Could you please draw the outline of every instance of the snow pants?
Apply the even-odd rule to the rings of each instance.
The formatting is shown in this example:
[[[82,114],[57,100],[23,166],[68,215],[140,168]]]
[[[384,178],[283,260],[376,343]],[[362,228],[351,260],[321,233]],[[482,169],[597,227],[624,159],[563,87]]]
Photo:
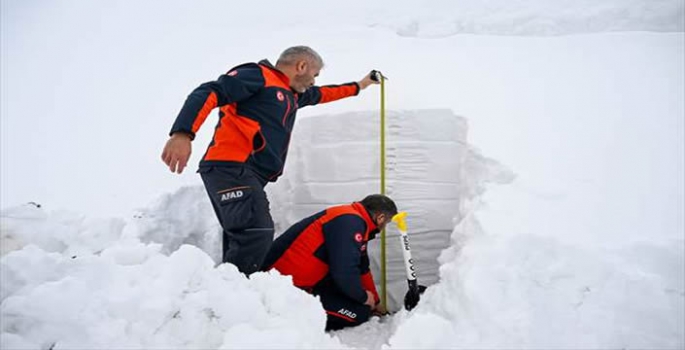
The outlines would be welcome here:
[[[240,164],[234,165],[202,168],[198,171],[201,176],[217,217],[223,229],[222,262],[227,262],[236,265],[239,270],[247,275],[258,271],[272,243],[274,235],[274,224],[269,209],[269,203],[263,187],[267,184],[252,171],[250,167]]]
[[[350,298],[339,290],[332,281],[328,281],[321,283],[313,289],[312,294],[319,296],[324,309],[327,315],[326,331],[337,330],[348,327],[357,326],[369,320],[371,314],[371,310],[368,305],[359,302]]]

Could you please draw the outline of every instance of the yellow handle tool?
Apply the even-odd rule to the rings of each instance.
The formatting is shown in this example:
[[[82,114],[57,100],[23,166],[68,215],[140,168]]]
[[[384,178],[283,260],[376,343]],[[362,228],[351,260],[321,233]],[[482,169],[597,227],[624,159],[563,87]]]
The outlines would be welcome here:
[[[399,213],[395,215],[392,219],[392,221],[396,223],[400,231],[404,231],[405,233],[407,232],[406,223],[406,219],[407,213],[405,212],[399,212]]]
[[[400,238],[404,260],[407,279],[409,289],[404,298],[404,305],[407,310],[413,309],[418,304],[420,297],[420,295],[427,287],[418,285],[416,273],[413,259],[412,259],[406,222],[407,212],[400,212],[391,219],[397,226],[400,233]]]

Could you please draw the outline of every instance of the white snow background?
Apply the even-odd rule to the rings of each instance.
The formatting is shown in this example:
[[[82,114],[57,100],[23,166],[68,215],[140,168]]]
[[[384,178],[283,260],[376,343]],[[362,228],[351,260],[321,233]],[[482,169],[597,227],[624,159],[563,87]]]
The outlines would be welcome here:
[[[685,348],[685,3],[674,0],[642,1],[349,1],[337,4],[320,2],[113,1],[99,2],[71,1],[1,0],[0,5],[0,190],[1,212],[0,347],[4,349],[141,348],[469,348],[584,349],[625,348],[678,349]],[[248,280],[231,265],[216,265],[220,229],[194,170],[210,138],[215,116],[210,117],[196,140],[189,168],[181,176],[169,173],[159,158],[169,129],[187,94],[200,83],[214,79],[238,63],[276,57],[285,47],[306,43],[319,51],[327,64],[317,82],[327,84],[358,80],[371,69],[380,69],[389,77],[386,94],[390,122],[404,128],[402,114],[421,119],[421,134],[438,134],[446,129],[435,113],[463,117],[463,155],[436,153],[426,177],[452,178],[459,187],[458,203],[440,206],[438,216],[453,218],[447,241],[414,248],[436,251],[435,277],[417,309],[329,335],[322,331],[325,318],[316,299],[291,286],[290,280],[275,273],[257,273]],[[318,147],[308,133],[319,125],[338,126],[341,134],[327,133],[330,144],[349,142],[350,136],[365,135],[378,118],[379,90],[375,85],[353,99],[300,110],[292,150]],[[294,150],[281,183],[267,187],[279,231],[304,215],[285,205],[302,196],[296,174],[303,168],[315,175],[329,174],[328,159],[299,156]],[[340,173],[357,172],[364,192],[377,181],[377,170],[359,168],[360,157],[333,154]],[[406,196],[400,203],[416,221],[426,218]],[[367,122],[345,121],[347,113],[369,117]],[[414,148],[397,149],[409,154],[423,147],[419,141]],[[338,187],[331,186],[331,198],[341,195]]]

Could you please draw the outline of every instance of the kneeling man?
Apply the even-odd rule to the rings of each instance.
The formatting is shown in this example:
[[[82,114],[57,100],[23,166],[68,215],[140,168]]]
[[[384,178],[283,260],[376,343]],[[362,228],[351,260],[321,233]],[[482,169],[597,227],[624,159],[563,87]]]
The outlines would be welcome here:
[[[372,312],[384,313],[379,303],[379,297],[369,267],[369,259],[367,251],[367,243],[383,230],[397,212],[396,204],[387,196],[374,194],[352,204],[330,207],[293,225],[275,240],[268,253],[263,266],[263,270],[276,269],[282,274],[292,276],[294,285],[319,297],[327,315],[326,331],[337,330],[345,327],[356,326],[368,320]]]

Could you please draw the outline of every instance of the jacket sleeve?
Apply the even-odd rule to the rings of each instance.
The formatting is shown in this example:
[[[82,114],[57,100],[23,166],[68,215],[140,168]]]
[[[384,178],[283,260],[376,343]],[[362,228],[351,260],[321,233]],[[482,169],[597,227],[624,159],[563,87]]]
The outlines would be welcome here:
[[[314,86],[308,89],[303,93],[298,95],[298,106],[302,107],[335,101],[344,98],[358,95],[360,90],[359,86],[356,82],[346,83],[347,84],[338,85]]]
[[[342,293],[359,302],[364,303],[367,297],[365,290],[362,285],[361,278],[361,263],[362,255],[361,250],[363,233],[365,232],[366,226],[362,218],[352,214],[348,214],[337,217],[323,225],[323,230],[326,249],[329,259],[329,270],[332,278],[335,284]]]
[[[368,253],[365,248],[362,253],[361,264],[361,283],[363,288],[373,293],[376,304],[380,302],[380,298],[376,288],[372,274],[369,267],[369,260]]]
[[[183,132],[188,134],[193,138],[209,114],[214,108],[223,106],[235,102],[239,102],[248,98],[255,94],[265,83],[261,70],[257,64],[247,64],[236,67],[226,74],[221,76],[215,81],[204,83],[194,90],[188,97],[175,121],[169,134],[171,135],[176,132]]]

